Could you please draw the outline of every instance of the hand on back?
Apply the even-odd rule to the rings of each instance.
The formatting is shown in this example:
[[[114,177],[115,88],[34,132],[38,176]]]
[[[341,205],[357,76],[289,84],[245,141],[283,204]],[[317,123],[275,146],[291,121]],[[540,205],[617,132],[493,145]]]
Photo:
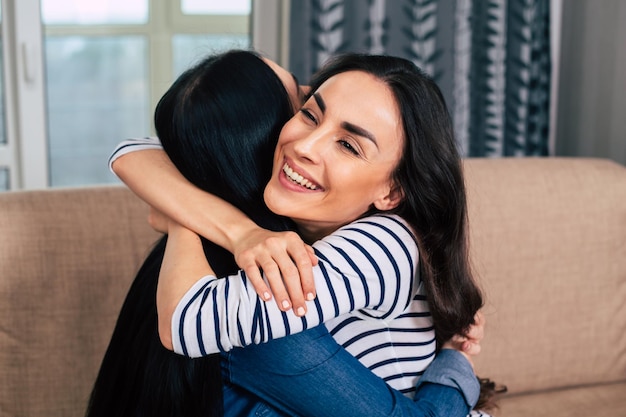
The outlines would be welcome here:
[[[248,278],[261,298],[267,301],[273,297],[281,310],[286,311],[292,308],[297,316],[301,316],[306,313],[306,302],[315,299],[315,288],[312,267],[317,264],[317,258],[314,253],[312,247],[303,242],[296,232],[275,232],[259,228],[235,244],[234,256],[239,267],[244,270]],[[264,281],[261,271],[266,275]]]
[[[454,349],[463,354],[468,360],[473,367],[473,362],[472,357],[477,355],[481,352],[481,347],[480,343],[484,336],[485,318],[482,312],[480,311],[475,314],[474,321],[465,335],[454,335],[450,340],[443,344],[443,348]]]

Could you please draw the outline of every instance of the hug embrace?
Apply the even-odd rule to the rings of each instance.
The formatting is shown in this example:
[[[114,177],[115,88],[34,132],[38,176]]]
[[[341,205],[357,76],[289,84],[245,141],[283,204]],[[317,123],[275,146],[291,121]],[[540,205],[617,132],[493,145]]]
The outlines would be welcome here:
[[[475,376],[470,357],[479,352],[483,329],[482,295],[471,273],[468,257],[466,200],[462,167],[445,102],[435,82],[409,61],[397,57],[347,54],[332,58],[303,88],[288,71],[250,51],[232,51],[206,58],[180,76],[159,101],[154,118],[157,137],[124,141],[115,151],[110,162],[113,171],[152,208],[148,221],[163,234],[139,271],[125,301],[91,395],[88,416],[431,416],[465,416],[473,408],[490,407],[495,386]]]

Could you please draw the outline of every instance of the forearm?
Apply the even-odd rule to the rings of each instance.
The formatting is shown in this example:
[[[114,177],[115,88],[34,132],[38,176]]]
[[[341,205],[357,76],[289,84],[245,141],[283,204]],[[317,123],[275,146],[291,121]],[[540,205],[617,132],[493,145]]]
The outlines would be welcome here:
[[[221,199],[198,188],[187,180],[176,168],[163,150],[155,149],[145,149],[127,153],[117,157],[111,162],[111,168],[118,177],[136,194],[143,200],[180,224],[232,252],[237,241],[258,228],[245,214],[235,207]]]
[[[160,271],[156,298],[160,337],[163,344],[167,349],[172,349],[172,334],[171,330],[172,316],[180,299],[201,277],[212,274],[212,270],[205,258],[201,240],[197,234],[183,227],[173,223],[169,230],[167,243]]]

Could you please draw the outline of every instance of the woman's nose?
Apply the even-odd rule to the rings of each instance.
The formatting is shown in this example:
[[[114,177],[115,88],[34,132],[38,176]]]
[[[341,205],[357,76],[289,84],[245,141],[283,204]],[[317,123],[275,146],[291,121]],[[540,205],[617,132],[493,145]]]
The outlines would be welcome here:
[[[327,146],[328,136],[323,130],[319,128],[297,139],[294,143],[294,150],[299,157],[307,159],[315,163],[319,162],[323,155]]]

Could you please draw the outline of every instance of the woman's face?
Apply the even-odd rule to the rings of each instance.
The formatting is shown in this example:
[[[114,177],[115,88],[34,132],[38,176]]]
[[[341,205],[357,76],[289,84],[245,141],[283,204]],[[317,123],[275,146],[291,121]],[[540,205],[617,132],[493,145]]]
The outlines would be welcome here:
[[[265,190],[265,202],[274,213],[292,218],[299,226],[301,234],[310,240],[317,239],[358,218],[373,206],[380,210],[388,210],[398,205],[401,194],[394,186],[391,176],[401,157],[404,139],[401,117],[395,98],[386,84],[369,74],[358,71],[351,71],[334,76],[324,83],[302,108],[282,129],[275,154],[272,177]]]

